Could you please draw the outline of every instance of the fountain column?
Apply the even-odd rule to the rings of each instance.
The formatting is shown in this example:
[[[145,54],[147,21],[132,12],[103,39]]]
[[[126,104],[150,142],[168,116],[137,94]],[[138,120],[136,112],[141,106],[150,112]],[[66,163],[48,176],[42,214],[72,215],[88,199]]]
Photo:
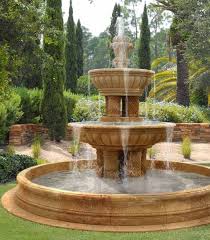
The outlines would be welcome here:
[[[119,176],[119,151],[103,151],[104,168],[104,170],[103,174],[105,178],[118,178]]]
[[[127,175],[131,177],[136,177],[145,175],[146,171],[146,159],[147,149],[144,149],[140,151],[129,151],[128,155],[127,164]]]

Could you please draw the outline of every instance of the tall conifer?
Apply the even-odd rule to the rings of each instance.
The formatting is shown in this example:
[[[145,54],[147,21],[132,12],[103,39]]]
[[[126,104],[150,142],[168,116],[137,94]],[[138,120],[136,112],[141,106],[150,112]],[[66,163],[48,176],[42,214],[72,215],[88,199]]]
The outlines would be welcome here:
[[[42,110],[43,122],[45,126],[49,129],[49,133],[51,140],[59,141],[65,136],[66,122],[66,111],[64,101],[64,97],[63,93],[64,89],[65,74],[64,61],[64,34],[62,12],[62,7],[61,0],[47,0],[46,7],[46,25],[44,31],[44,47],[45,57],[43,67],[43,72],[44,94],[42,102]]]
[[[112,43],[113,39],[117,34],[117,20],[119,16],[120,18],[121,14],[121,7],[120,5],[116,3],[113,10],[112,15],[111,24],[109,30],[110,39],[110,43]],[[111,49],[110,52],[110,60],[112,63],[112,59],[113,60],[115,56],[114,55],[113,49]]]
[[[84,55],[83,44],[83,33],[81,25],[80,20],[78,20],[76,30],[76,37],[77,53],[77,76],[78,78],[83,75],[83,64],[84,66],[83,59]]]
[[[151,39],[149,24],[148,20],[147,7],[145,3],[142,19],[140,41],[138,51],[138,62],[139,68],[146,69],[151,69],[151,64],[150,47],[150,37]]]
[[[67,25],[66,44],[65,54],[66,58],[66,88],[71,90],[72,92],[76,92],[77,84],[77,62],[76,43],[76,38],[75,25],[73,17],[73,13],[72,0],[70,0],[69,15]]]

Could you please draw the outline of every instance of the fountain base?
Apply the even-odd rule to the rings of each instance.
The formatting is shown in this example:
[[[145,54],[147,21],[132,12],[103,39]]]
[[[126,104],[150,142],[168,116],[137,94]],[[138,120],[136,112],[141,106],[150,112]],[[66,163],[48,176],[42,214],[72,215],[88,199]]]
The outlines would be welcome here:
[[[18,183],[17,187],[5,194],[2,199],[2,204],[10,213],[28,220],[53,226],[76,229],[99,231],[130,232],[136,232],[166,230],[197,226],[210,223],[210,219],[209,215],[210,209],[210,186],[201,187],[177,192],[150,194],[98,194],[84,193],[65,191],[36,184],[31,181],[35,178],[50,173],[58,171],[71,170],[74,166],[73,162],[67,162],[63,163],[49,164],[35,167],[25,170],[18,175]],[[210,176],[210,168],[176,162],[172,162],[171,167],[176,170],[185,172],[201,174],[206,176]],[[76,164],[80,170],[85,169],[91,166],[95,168],[96,162],[81,161]],[[166,165],[164,161],[155,161],[155,169],[164,169]],[[150,167],[151,161],[146,161],[147,167]]]

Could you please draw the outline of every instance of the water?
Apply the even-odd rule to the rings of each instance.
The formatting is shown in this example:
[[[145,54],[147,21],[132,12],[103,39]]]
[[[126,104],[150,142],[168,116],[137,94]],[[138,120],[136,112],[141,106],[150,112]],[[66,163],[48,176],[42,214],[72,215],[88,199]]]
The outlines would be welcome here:
[[[145,176],[141,177],[132,178],[128,177],[121,180],[100,178],[96,176],[95,170],[85,170],[79,173],[72,171],[56,172],[45,175],[42,176],[33,180],[34,183],[44,186],[61,190],[76,192],[88,193],[107,194],[154,194],[168,192],[174,192],[189,189],[193,189],[209,185],[210,183],[210,177],[205,176],[193,173],[189,173],[177,171],[163,170],[158,170],[154,169],[148,171]]]
[[[167,126],[167,125],[169,126],[172,124],[168,123],[162,123],[158,121],[146,120],[142,121],[136,122],[108,122],[92,121],[88,121],[75,123],[71,124],[72,126],[76,125],[80,126],[80,125],[84,126],[87,125],[104,126],[117,126],[121,127],[126,126],[144,126],[151,125],[155,127],[156,126],[164,125]]]

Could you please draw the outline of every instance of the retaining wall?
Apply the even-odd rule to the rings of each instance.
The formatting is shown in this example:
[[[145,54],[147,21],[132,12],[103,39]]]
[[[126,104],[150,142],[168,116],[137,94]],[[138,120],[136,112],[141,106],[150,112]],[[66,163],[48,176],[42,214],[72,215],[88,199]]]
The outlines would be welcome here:
[[[9,136],[9,144],[17,146],[30,144],[37,133],[45,139],[49,138],[48,137],[48,130],[41,125],[37,124],[22,124],[20,125],[15,125],[11,126]],[[174,134],[173,141],[181,141],[183,137],[188,136],[190,137],[193,142],[210,142],[210,124],[206,123],[201,123],[203,124],[197,123],[181,123],[177,124],[174,130]],[[72,131],[71,127],[67,128],[66,140],[70,140],[71,139]]]

